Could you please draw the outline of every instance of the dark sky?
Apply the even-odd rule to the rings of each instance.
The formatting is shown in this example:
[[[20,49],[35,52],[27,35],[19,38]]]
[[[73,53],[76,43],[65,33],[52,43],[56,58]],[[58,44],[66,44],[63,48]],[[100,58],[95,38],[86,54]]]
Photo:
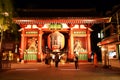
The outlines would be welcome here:
[[[101,12],[103,12],[103,14],[106,13],[106,11],[108,11],[108,10],[112,10],[112,8],[114,5],[117,5],[120,4],[120,0],[13,0],[14,1],[14,7],[15,7],[16,11],[20,11],[18,12],[20,16],[20,15],[23,16],[23,14],[26,16],[29,14],[30,16],[36,16],[37,15],[37,16],[40,15],[41,16],[42,15],[42,16],[46,16],[47,14],[48,16],[54,16],[56,14],[56,16],[61,16],[61,15],[64,15],[64,16],[71,16],[72,15],[78,16],[81,15],[81,16],[84,16],[84,15],[87,16],[88,13],[85,14],[80,12],[78,13],[77,11],[76,13],[74,12],[75,14],[73,14],[73,12],[69,13],[67,11],[66,13],[61,12],[60,14],[59,12],[56,13],[56,12],[54,13],[52,12],[51,13],[49,12],[49,14],[45,12],[42,13],[41,12],[38,12],[36,13],[34,12],[35,15],[32,15],[33,13],[31,13],[31,15],[29,13],[31,12],[26,13],[26,15],[24,13],[21,12],[21,9],[25,9],[28,10],[28,9],[64,9],[64,10],[67,9],[68,10],[68,9],[89,9],[89,8],[95,8],[96,9],[96,13],[92,12],[89,13],[89,14],[92,14],[90,15],[91,17],[92,15],[99,15]],[[89,16],[89,15],[88,16]]]
[[[102,9],[111,9],[112,6],[116,4],[120,4],[120,0],[14,0],[15,7],[18,8],[27,8],[42,9],[62,9],[60,8],[65,9],[72,9],[70,8],[74,9],[78,8],[76,9],[85,8],[91,8],[95,7],[99,9],[101,8]]]

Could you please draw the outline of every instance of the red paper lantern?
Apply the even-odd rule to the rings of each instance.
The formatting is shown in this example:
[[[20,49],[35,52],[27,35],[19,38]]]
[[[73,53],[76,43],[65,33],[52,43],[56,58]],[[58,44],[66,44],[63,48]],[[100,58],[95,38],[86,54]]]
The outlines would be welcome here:
[[[48,40],[48,48],[52,50],[54,52],[59,52],[61,51],[59,50],[64,48],[65,40],[64,35],[61,33],[57,31],[54,32],[50,34],[49,33]]]

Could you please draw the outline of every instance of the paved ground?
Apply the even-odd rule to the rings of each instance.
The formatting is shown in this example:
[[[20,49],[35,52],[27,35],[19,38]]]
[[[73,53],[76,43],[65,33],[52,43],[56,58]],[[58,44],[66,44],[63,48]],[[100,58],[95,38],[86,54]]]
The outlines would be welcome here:
[[[13,64],[11,65],[11,69],[6,71],[1,71],[0,74],[0,80],[120,80],[120,69],[115,68],[111,68],[107,69],[103,68],[100,64],[99,66],[95,68],[93,65],[94,64],[88,63],[83,63],[79,64],[79,69],[76,70],[74,67],[74,64],[72,63],[63,64],[59,64],[59,67],[57,68],[54,67],[54,64],[50,65],[52,66],[50,67],[42,63],[33,64],[31,63],[29,64]]]

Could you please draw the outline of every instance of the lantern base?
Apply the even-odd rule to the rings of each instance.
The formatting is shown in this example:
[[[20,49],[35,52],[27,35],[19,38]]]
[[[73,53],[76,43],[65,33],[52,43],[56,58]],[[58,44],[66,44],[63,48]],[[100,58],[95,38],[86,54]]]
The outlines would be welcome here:
[[[54,52],[60,52],[60,50],[59,49],[55,49],[55,50],[52,51]]]

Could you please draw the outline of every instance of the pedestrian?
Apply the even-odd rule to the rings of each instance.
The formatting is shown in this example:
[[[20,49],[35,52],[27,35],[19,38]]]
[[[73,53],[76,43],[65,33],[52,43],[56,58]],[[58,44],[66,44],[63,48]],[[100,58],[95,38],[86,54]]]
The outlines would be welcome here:
[[[91,62],[93,62],[94,57],[94,53],[92,51],[91,53]]]
[[[58,64],[60,60],[59,59],[59,54],[57,52],[55,55],[55,67],[58,68]]]
[[[46,53],[45,57],[44,61],[45,59],[45,64],[48,64],[47,54]]]
[[[52,58],[50,54],[51,53],[47,53],[45,60],[45,64],[49,65],[51,68],[51,62]]]
[[[74,57],[75,69],[78,69],[79,65],[78,64],[78,55],[76,54],[74,54]]]
[[[98,54],[94,53],[94,58],[93,62],[95,67],[97,67],[98,66],[97,55]]]

